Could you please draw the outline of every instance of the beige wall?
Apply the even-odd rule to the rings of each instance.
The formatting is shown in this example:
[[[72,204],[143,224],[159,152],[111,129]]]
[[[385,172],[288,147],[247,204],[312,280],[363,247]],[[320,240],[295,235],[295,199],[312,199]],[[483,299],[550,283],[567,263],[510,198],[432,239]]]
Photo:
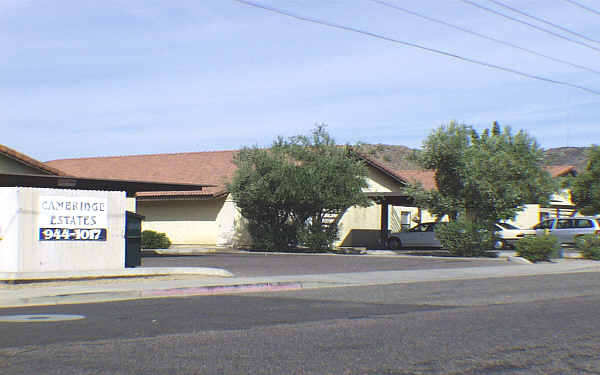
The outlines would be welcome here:
[[[363,191],[370,192],[399,192],[402,186],[396,181],[378,170],[374,168],[368,168],[368,180],[367,178],[368,187]]]
[[[351,207],[344,213],[339,222],[338,226],[339,240],[334,243],[335,246],[352,247],[362,247],[375,248],[378,244],[380,236],[380,227],[381,205],[374,204],[369,207]]]
[[[126,200],[126,210],[132,212],[136,212],[136,200],[137,199],[128,197]]]
[[[219,217],[225,201],[224,199],[212,200],[173,200],[151,201],[138,200],[137,205],[137,213],[146,217],[142,223],[142,230],[153,230],[166,233],[173,245],[209,245],[213,246],[217,243],[218,231],[218,225],[217,218]]]
[[[571,199],[570,190],[564,190],[557,194],[553,195],[551,198],[551,204],[546,207],[543,207],[537,204],[533,204],[525,205],[522,211],[516,215],[516,217],[512,220],[510,222],[519,227],[524,228],[530,228],[540,222],[540,216],[542,212],[548,213],[552,216],[555,216],[557,211],[557,207],[573,206]],[[573,210],[560,208],[561,216],[568,215],[573,212]]]
[[[47,174],[47,173],[35,168],[29,167],[19,162],[7,157],[4,155],[0,155],[0,172],[9,173],[34,174]]]

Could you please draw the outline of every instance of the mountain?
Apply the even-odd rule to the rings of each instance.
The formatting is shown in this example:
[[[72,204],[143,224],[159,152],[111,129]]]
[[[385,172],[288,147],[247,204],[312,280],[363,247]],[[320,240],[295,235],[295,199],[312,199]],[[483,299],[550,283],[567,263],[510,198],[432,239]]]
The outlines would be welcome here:
[[[544,151],[546,165],[574,165],[579,173],[580,172],[584,171],[587,165],[587,151],[590,147],[560,147],[558,148],[552,148]]]
[[[362,144],[357,148],[360,152],[378,161],[388,167],[398,170],[409,170],[420,169],[418,165],[410,160],[410,155],[417,150],[405,146],[397,145],[373,144]],[[586,151],[589,147],[561,147],[557,148],[544,149],[545,165],[574,165],[579,173],[584,170],[587,162]]]

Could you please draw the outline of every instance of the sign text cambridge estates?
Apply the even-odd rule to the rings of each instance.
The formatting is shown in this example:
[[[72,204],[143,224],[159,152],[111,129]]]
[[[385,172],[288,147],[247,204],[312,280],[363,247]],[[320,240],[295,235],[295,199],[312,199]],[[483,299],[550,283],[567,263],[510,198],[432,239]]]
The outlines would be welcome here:
[[[39,214],[38,218],[39,236],[39,241],[106,241],[107,231],[107,199],[103,198],[74,196],[70,197],[56,196],[40,196],[39,201]]]

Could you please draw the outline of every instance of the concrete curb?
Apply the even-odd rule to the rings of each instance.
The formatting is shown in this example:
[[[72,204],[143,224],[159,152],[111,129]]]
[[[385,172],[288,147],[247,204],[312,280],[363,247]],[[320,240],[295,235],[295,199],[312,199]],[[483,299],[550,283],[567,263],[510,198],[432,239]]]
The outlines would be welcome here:
[[[199,267],[145,267],[141,268],[127,268],[114,270],[98,270],[78,271],[56,272],[0,272],[0,282],[9,283],[39,282],[44,281],[78,280],[89,279],[105,279],[116,278],[139,277],[164,276],[175,275],[192,275],[216,277],[233,277],[233,274],[226,270],[217,268]]]
[[[507,259],[508,261],[520,264],[534,264],[534,263],[524,258],[515,256],[507,256]]]
[[[223,278],[219,277],[206,277],[162,280],[118,281],[100,283],[88,282],[67,282],[63,284],[46,286],[8,285],[0,288],[0,308],[42,305],[90,303],[155,298],[180,297],[234,293],[266,292],[271,291],[336,287],[352,287],[372,285],[404,284],[424,282],[440,282],[454,280],[486,279],[572,273],[600,272],[600,262],[564,259],[552,262],[527,265],[474,267],[462,268],[406,270],[398,271],[377,271],[350,273],[312,274]],[[177,269],[179,274],[194,271],[189,269]],[[145,276],[139,271],[134,271],[138,275],[132,275],[130,270],[130,276]]]
[[[212,295],[238,293],[295,290],[303,289],[303,284],[300,282],[261,282],[257,283],[224,285],[216,285],[143,290],[106,291],[73,293],[69,293],[44,296],[20,297],[9,299],[2,299],[1,308],[8,308],[34,306],[91,303],[132,300],[140,299],[163,298]]]

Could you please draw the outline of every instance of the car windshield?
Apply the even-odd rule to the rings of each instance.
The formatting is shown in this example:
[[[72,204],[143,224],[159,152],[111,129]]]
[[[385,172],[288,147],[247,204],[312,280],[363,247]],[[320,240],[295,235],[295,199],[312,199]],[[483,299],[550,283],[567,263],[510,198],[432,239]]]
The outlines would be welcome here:
[[[498,225],[504,229],[508,229],[510,230],[517,229],[521,229],[511,224],[507,223],[497,223],[497,225]]]

